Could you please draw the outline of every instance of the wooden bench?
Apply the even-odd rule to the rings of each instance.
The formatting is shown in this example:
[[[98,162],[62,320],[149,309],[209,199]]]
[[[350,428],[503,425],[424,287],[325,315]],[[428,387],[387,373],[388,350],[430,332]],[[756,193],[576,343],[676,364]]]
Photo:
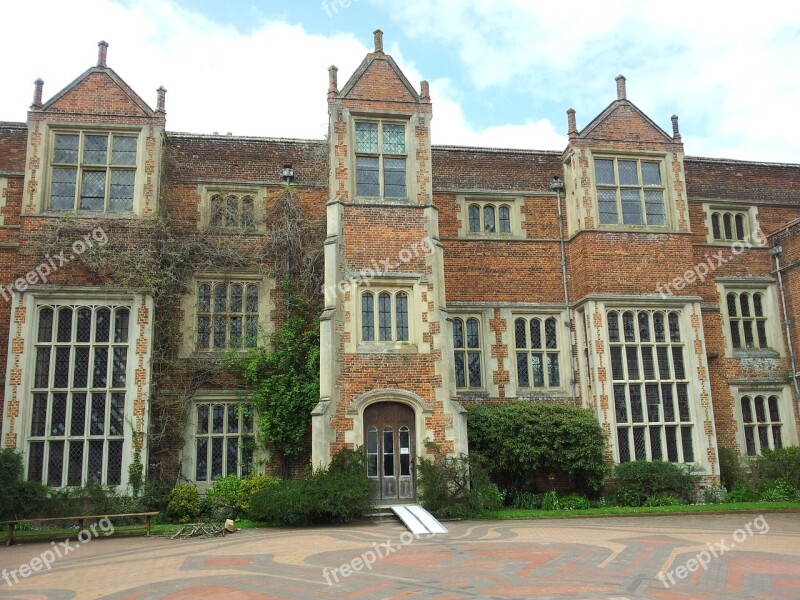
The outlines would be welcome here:
[[[35,518],[1,521],[0,525],[8,525],[8,531],[6,546],[12,545],[14,541],[14,532],[17,524],[22,523],[35,522],[39,523],[64,521],[69,522],[75,522],[78,526],[78,532],[84,531],[84,522],[87,520],[92,520],[139,517],[144,517],[146,521],[147,536],[151,536],[152,518],[160,513],[156,511],[154,512],[131,513],[117,514],[92,515],[65,517]]]

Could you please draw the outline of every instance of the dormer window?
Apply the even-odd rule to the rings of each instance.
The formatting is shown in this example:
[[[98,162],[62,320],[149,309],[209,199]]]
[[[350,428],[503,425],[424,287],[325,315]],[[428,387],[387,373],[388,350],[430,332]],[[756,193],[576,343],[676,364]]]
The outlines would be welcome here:
[[[379,121],[355,122],[356,152],[356,195],[360,197],[377,197],[398,199],[407,197],[406,176],[406,129],[404,124]]]
[[[51,161],[50,208],[54,210],[76,210],[116,212],[133,210],[137,159],[138,136],[134,134],[99,132],[55,132],[53,141]]]
[[[611,157],[594,159],[594,166],[600,224],[604,225],[665,226],[666,222],[664,179],[662,175],[663,161]]]

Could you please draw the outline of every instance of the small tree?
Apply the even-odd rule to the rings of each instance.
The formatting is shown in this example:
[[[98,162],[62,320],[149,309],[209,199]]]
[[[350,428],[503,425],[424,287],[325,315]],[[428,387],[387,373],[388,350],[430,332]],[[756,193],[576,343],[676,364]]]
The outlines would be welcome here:
[[[475,406],[468,409],[468,432],[470,449],[478,452],[486,458],[492,479],[507,491],[514,492],[532,488],[534,477],[568,477],[579,490],[598,491],[610,469],[610,465],[605,456],[606,440],[600,425],[592,412],[583,408],[542,403],[516,402],[491,406]]]

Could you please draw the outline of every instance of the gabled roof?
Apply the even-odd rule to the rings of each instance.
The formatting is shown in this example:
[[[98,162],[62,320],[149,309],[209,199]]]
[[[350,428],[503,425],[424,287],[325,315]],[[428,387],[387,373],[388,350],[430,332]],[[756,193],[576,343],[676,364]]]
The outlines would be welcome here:
[[[387,65],[409,96],[408,101],[421,102],[420,96],[402,72],[391,56],[380,51],[376,51],[368,54],[339,93],[339,98],[345,98],[349,96],[357,90],[357,84],[364,79],[368,79],[368,75],[371,71],[381,68],[376,62],[379,61]],[[371,90],[371,96],[375,99],[380,99],[375,96],[375,90]],[[398,99],[395,97],[386,99]]]
[[[155,112],[112,68],[101,66],[95,66],[88,69],[69,84],[44,104],[40,110],[45,111],[56,108],[73,94],[78,93],[84,84],[95,78],[103,78],[109,80],[121,93],[127,99],[131,106],[140,112],[142,116],[155,117]]]
[[[610,104],[594,119],[578,133],[578,138],[607,137],[602,134],[605,127],[609,122],[613,121],[616,114],[623,111],[627,111],[623,118],[629,121],[632,119],[640,120],[645,127],[652,130],[655,138],[661,138],[650,141],[659,141],[674,142],[675,140],[635,105],[630,101],[625,98],[615,100]]]

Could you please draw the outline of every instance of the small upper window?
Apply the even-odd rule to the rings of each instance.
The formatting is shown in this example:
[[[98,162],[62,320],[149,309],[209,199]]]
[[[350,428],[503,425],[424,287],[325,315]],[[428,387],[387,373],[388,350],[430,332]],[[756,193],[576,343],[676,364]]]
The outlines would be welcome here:
[[[212,227],[239,228],[250,228],[254,226],[254,200],[252,196],[248,195],[240,196],[233,194],[216,194],[211,197],[211,214],[210,223]]]
[[[505,204],[499,204],[488,202],[473,202],[468,205],[468,233],[472,234],[477,233],[493,233],[510,234],[512,230],[511,223],[511,210],[509,205]]]
[[[357,122],[355,126],[356,148],[356,195],[363,197],[407,198],[406,175],[406,161],[407,157],[406,140],[406,129],[404,124],[379,121]]]
[[[133,211],[138,139],[136,135],[120,133],[85,132],[55,132],[51,159],[50,208],[54,210],[121,211]]]
[[[714,241],[732,242],[739,241],[744,241],[749,234],[748,219],[748,213],[745,211],[711,211],[712,236]]]
[[[636,159],[608,158],[595,158],[594,163],[600,223],[606,225],[637,225],[666,226],[665,196],[661,162]]]

